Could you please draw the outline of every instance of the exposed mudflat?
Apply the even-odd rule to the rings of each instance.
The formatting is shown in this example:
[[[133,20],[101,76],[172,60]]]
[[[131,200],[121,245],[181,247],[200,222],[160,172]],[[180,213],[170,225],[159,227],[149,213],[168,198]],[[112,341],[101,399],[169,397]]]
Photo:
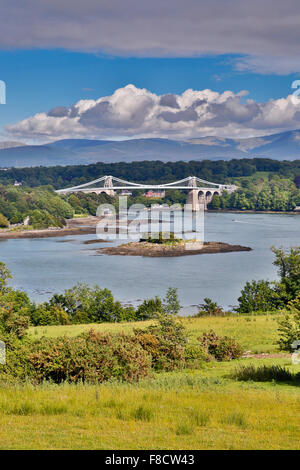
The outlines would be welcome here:
[[[146,242],[132,242],[130,243],[112,247],[105,247],[97,250],[97,253],[102,254],[114,255],[131,256],[156,257],[168,257],[192,255],[234,252],[247,251],[251,251],[251,248],[239,245],[232,245],[220,242],[205,242],[201,249],[190,249],[183,243],[176,245],[162,245]]]

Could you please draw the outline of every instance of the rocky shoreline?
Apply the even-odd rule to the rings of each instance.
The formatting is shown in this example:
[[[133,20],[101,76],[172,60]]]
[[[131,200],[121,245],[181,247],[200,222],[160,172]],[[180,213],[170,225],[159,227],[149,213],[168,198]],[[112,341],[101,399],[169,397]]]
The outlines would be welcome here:
[[[223,253],[247,251],[251,251],[252,248],[239,245],[232,245],[220,242],[204,242],[202,249],[188,249],[184,243],[175,245],[159,244],[155,244],[147,242],[134,242],[112,247],[105,247],[97,250],[97,254],[103,254],[125,256],[161,257],[170,257],[191,255],[204,254]]]
[[[58,237],[72,235],[96,234],[96,226],[101,218],[91,216],[89,217],[67,220],[66,226],[62,228],[52,227],[47,229],[25,230],[14,230],[5,229],[0,231],[0,240],[11,239],[39,238]]]

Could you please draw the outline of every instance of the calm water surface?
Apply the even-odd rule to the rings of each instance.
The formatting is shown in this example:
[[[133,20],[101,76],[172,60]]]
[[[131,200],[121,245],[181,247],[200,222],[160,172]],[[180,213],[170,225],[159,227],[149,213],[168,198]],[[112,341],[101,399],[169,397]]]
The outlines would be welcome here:
[[[109,244],[84,245],[82,241],[92,239],[93,235],[71,236],[58,238],[9,240],[0,242],[0,260],[5,262],[14,275],[12,286],[27,291],[31,298],[37,301],[47,300],[54,292],[61,292],[80,281],[111,289],[116,298],[124,302],[138,303],[143,299],[156,295],[163,296],[169,286],[177,287],[184,312],[195,310],[194,305],[201,303],[204,297],[210,297],[226,308],[235,304],[241,289],[247,280],[256,279],[267,279],[272,280],[276,278],[276,270],[272,264],[273,256],[270,250],[271,245],[287,247],[300,245],[300,215],[206,213],[205,218],[205,241],[220,241],[252,247],[252,252],[225,253],[196,255],[175,258],[151,258],[96,255],[95,249]]]

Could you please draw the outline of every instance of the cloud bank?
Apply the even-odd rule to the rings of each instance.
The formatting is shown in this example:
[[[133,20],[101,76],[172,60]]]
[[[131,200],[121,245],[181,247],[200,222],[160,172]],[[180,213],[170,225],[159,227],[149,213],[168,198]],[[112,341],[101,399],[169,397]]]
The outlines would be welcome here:
[[[115,139],[129,137],[193,138],[210,135],[224,137],[247,137],[273,133],[299,127],[300,109],[300,100],[292,96],[260,103],[246,98],[248,91],[242,91],[236,94],[231,91],[220,93],[208,89],[199,91],[188,89],[179,95],[170,94],[159,96],[146,89],[141,89],[130,84],[122,88],[117,89],[112,95],[99,98],[98,100],[81,100],[70,107],[58,106],[46,112],[40,113],[14,124],[5,126],[6,133],[10,137],[43,141],[54,139],[73,138],[110,138]]]
[[[276,73],[283,74],[300,71],[298,46],[300,42],[300,4],[298,0],[194,0],[153,0],[149,2],[138,0],[85,0],[84,4],[79,0],[27,0],[23,3],[18,0],[1,0],[1,10],[0,49],[27,48],[63,48],[76,51],[98,52],[123,56],[152,57],[187,57],[207,55],[234,54],[241,55],[243,59],[236,61],[236,67],[240,70],[248,70],[264,73]]]

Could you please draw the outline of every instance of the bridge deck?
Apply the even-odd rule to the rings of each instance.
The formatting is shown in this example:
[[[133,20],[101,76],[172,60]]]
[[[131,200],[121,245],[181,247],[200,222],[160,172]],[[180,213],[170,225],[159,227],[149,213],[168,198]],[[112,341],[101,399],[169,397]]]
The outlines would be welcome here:
[[[161,185],[146,185],[140,187],[118,186],[107,187],[93,188],[77,188],[79,189],[72,188],[68,188],[56,191],[57,193],[72,192],[89,192],[103,190],[103,191],[116,190],[146,190],[151,189],[162,190],[160,189],[167,190],[174,189],[191,191],[192,190],[207,191],[211,191],[225,189],[221,187],[201,187],[173,186],[173,187]]]

